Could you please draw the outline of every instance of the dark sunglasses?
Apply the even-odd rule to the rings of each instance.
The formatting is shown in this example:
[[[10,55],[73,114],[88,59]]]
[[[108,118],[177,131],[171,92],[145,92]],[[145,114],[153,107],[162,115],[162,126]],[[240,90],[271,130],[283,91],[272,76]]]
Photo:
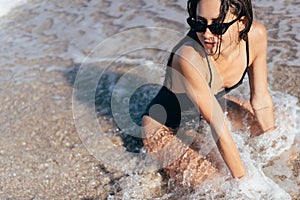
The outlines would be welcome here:
[[[193,29],[197,32],[205,33],[207,27],[211,32],[213,34],[219,35],[223,35],[228,29],[232,24],[239,20],[239,18],[237,18],[232,21],[228,23],[216,23],[209,25],[206,24],[208,23],[201,23],[203,22],[193,20],[192,17],[188,17],[190,18],[187,18],[187,22],[190,26]]]

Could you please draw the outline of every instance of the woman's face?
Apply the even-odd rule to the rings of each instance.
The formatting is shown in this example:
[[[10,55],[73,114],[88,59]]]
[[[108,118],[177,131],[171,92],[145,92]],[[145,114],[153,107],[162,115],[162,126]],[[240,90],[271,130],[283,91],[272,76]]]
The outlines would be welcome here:
[[[222,42],[220,35],[216,35],[211,33],[211,31],[207,27],[205,32],[197,32],[197,35],[201,43],[202,43],[206,50],[209,55],[212,55],[217,52],[220,41],[222,44],[220,52],[225,49],[231,46],[232,41],[238,41],[238,30],[237,25],[236,27],[234,22],[222,36]],[[201,0],[198,4],[197,11],[197,18],[196,20],[204,23],[206,22],[208,26],[209,24],[217,23],[216,19],[217,20],[220,14],[220,10],[221,2],[220,0]],[[236,19],[236,16],[235,16],[229,12],[228,12],[224,21],[224,23],[226,23],[230,22],[235,19]]]

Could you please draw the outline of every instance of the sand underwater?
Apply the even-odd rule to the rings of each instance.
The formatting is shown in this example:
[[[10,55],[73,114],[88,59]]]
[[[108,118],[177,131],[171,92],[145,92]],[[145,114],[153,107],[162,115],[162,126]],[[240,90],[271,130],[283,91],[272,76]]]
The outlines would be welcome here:
[[[146,160],[141,141],[131,130],[121,129],[114,120],[123,118],[113,114],[118,108],[113,107],[111,99],[116,100],[115,104],[130,104],[133,111],[140,110],[155,92],[157,88],[140,89],[140,93],[134,94],[139,101],[134,101],[123,87],[132,81],[137,82],[160,75],[162,67],[152,71],[134,71],[136,66],[144,65],[148,69],[166,57],[165,50],[173,47],[168,43],[159,42],[182,36],[187,31],[185,1],[176,0],[172,1],[160,0],[149,1],[139,0],[104,1],[90,0],[38,0],[29,0],[0,18],[0,64],[0,135],[0,199],[282,199],[300,199],[300,163],[299,86],[300,66],[299,29],[300,25],[299,2],[295,0],[253,0],[255,18],[266,25],[269,39],[268,64],[270,88],[276,111],[278,129],[271,136],[265,135],[255,138],[249,138],[246,133],[232,133],[240,149],[243,161],[247,163],[248,176],[242,180],[233,180],[223,168],[224,175],[209,181],[194,189],[174,186]],[[247,84],[232,94],[247,97]],[[128,46],[126,38],[134,47],[126,51]],[[166,45],[159,52],[155,47]],[[147,41],[147,45],[143,47],[143,41]]]

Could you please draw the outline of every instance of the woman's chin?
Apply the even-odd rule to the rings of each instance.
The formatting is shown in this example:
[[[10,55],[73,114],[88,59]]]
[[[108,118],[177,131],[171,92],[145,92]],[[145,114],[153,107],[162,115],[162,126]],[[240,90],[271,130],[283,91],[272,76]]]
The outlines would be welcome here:
[[[206,48],[206,53],[209,55],[214,55],[216,52],[215,48]]]

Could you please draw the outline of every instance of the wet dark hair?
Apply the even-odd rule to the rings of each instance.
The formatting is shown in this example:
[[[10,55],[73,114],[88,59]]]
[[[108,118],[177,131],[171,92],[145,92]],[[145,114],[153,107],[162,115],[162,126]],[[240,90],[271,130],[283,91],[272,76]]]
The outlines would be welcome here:
[[[225,19],[226,15],[229,11],[238,18],[244,17],[246,21],[245,27],[241,32],[240,30],[239,37],[240,39],[247,40],[247,35],[250,29],[251,25],[253,21],[253,16],[252,5],[251,0],[220,0],[221,2],[219,20],[221,24]],[[189,16],[195,19],[196,19],[197,13],[197,7],[198,3],[202,0],[188,0],[187,3],[187,10],[189,14]]]

